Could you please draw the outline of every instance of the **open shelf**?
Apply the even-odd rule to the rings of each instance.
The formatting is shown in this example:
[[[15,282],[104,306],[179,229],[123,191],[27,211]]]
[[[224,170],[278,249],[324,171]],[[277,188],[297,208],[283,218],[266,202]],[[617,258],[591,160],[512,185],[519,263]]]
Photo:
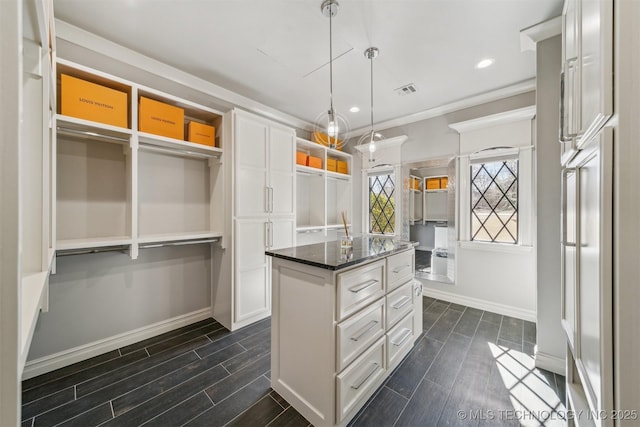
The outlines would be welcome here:
[[[67,136],[85,139],[102,140],[109,142],[128,144],[132,134],[132,130],[110,125],[58,114],[56,117],[57,131]]]
[[[332,178],[340,180],[350,180],[352,175],[340,173],[329,171],[326,172],[328,178]]]
[[[194,232],[192,233],[169,233],[153,235],[140,236],[138,240],[138,244],[158,243],[182,241],[193,240],[200,240],[222,238],[223,234],[222,232]]]
[[[298,172],[302,174],[300,175],[309,174],[322,176],[325,174],[325,170],[301,165],[296,165],[296,172]]]
[[[222,149],[216,147],[212,147],[201,144],[194,143],[142,132],[139,132],[138,134],[141,149],[148,149],[154,147],[161,147],[167,154],[184,155],[191,155],[196,157],[219,158],[222,153]]]
[[[321,174],[302,174],[298,173],[296,176],[296,227],[320,227],[325,225],[325,198],[320,196],[325,192],[325,177]]]
[[[123,246],[132,244],[132,238],[129,236],[114,236],[110,237],[84,238],[78,239],[58,240],[56,247],[57,250],[62,251],[66,250],[87,249],[114,246]]]

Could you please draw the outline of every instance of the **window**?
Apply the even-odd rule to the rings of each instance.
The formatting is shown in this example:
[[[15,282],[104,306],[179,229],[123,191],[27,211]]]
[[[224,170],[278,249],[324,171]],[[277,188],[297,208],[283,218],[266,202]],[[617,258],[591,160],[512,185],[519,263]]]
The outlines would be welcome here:
[[[395,191],[394,174],[392,172],[375,175],[369,175],[369,233],[378,234],[395,234]]]
[[[471,240],[476,241],[518,244],[518,162],[516,158],[471,164]]]

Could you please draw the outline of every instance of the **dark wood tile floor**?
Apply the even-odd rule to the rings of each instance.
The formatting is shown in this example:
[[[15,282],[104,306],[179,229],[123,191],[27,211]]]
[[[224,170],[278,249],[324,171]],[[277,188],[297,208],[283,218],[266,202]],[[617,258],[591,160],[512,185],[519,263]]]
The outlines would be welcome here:
[[[23,382],[22,426],[201,426],[309,426],[308,422],[284,400],[270,389],[270,323],[268,319],[234,332],[227,331],[216,321],[209,319]],[[553,425],[564,410],[564,378],[545,371],[534,369],[532,356],[536,332],[533,323],[424,297],[424,332],[414,349],[353,420],[351,426],[521,425]]]

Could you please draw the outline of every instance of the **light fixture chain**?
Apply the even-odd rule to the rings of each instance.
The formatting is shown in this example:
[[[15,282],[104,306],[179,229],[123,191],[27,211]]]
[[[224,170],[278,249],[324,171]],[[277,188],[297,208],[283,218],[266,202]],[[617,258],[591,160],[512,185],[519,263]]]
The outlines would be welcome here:
[[[332,5],[330,3],[329,8],[329,20],[330,26],[329,24],[330,32],[330,45],[329,43],[330,49],[330,109],[332,113],[333,111],[333,96],[332,73],[332,61],[333,57],[332,50],[332,18],[333,14],[331,9]]]
[[[373,66],[373,60],[374,56],[372,53],[370,56],[371,82],[370,81],[371,90],[371,104],[370,109],[371,127],[371,131],[373,135],[374,129],[374,87]]]

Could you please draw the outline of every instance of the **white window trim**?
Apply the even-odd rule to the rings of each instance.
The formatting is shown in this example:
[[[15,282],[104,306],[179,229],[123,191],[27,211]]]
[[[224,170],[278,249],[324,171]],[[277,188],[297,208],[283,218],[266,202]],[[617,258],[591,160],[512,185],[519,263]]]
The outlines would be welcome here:
[[[458,157],[459,191],[459,205],[460,211],[459,218],[459,247],[499,252],[530,252],[533,247],[533,205],[534,201],[533,176],[533,146],[517,147],[501,148],[463,155]],[[472,163],[496,161],[514,157],[518,158],[518,220],[519,224],[518,243],[513,244],[471,241],[471,199],[470,195],[471,187],[470,167]]]
[[[401,170],[401,166],[383,165],[367,169],[362,171],[362,192],[363,196],[362,201],[363,213],[362,230],[363,234],[368,234],[378,236],[383,236],[396,237],[400,235],[399,225],[401,227],[402,215],[401,199],[398,199],[398,194],[402,195]],[[394,227],[394,233],[390,234],[386,234],[370,233],[369,226],[369,176],[386,175],[388,174],[393,175],[395,200],[394,211],[395,220]]]

